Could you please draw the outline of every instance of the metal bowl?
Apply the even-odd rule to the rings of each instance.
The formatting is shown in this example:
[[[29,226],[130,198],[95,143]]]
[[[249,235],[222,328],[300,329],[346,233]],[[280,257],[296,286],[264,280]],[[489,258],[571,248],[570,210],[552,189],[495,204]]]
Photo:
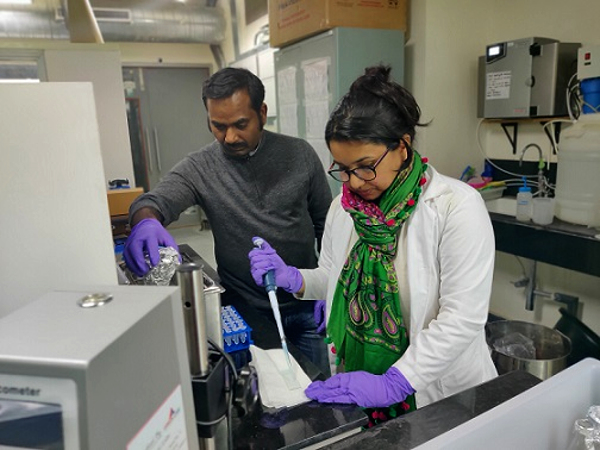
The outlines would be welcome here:
[[[567,367],[567,358],[571,352],[571,341],[559,331],[540,325],[521,321],[502,320],[490,322],[486,325],[486,339],[493,360],[500,375],[515,370],[524,370],[543,380],[548,378]],[[498,339],[518,333],[532,342],[535,349],[535,357],[524,357],[516,353],[497,348]]]

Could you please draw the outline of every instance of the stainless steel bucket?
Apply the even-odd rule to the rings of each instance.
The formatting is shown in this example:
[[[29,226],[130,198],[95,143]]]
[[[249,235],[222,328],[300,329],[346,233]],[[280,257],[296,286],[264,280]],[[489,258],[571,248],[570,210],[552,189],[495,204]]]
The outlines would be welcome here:
[[[567,358],[571,351],[571,341],[559,331],[541,325],[520,321],[502,320],[487,323],[486,328],[486,339],[493,360],[500,375],[515,370],[524,370],[543,380],[548,378],[567,367]],[[517,332],[532,342],[535,349],[535,358],[518,356],[518,352],[509,351],[505,348],[498,348],[499,339],[504,338]]]

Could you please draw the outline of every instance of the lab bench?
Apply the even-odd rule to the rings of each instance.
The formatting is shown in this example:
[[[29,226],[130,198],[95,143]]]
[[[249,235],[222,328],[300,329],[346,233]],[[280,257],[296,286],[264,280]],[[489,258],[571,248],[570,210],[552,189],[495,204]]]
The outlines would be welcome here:
[[[600,276],[600,239],[596,238],[600,231],[586,226],[573,224],[563,221],[555,216],[551,224],[545,226],[535,224],[531,222],[518,222],[514,216],[514,210],[510,216],[506,211],[498,211],[490,210],[490,216],[494,230],[496,245],[496,250],[537,261],[595,276]],[[533,161],[524,161],[492,159],[493,164],[511,173],[527,174],[534,177],[538,170],[538,163]],[[556,185],[557,169],[557,163],[551,163],[549,169],[543,171],[549,183]],[[504,191],[503,198],[514,199],[518,191],[517,186],[510,186]],[[494,181],[500,181],[507,180],[514,177],[499,170],[494,170]]]
[[[367,446],[376,446],[378,450],[391,449],[411,449],[475,417],[539,383],[539,379],[529,373],[517,371],[503,375],[495,379],[432,404],[399,418],[386,422],[368,430],[361,431],[361,427],[367,424],[366,415],[356,405],[330,405],[310,402],[293,407],[274,410],[263,408],[259,403],[254,410],[242,417],[233,417],[232,424],[234,449],[299,449],[304,447],[339,449],[361,449]],[[275,326],[261,313],[240,300],[233,305],[251,328],[255,345],[263,349],[277,348],[281,344]],[[294,345],[289,345],[289,350],[311,380],[324,379],[320,371]],[[216,272],[195,252],[188,245],[181,245],[180,250],[196,262],[202,264],[209,277],[218,280]]]
[[[490,216],[494,230],[496,250],[564,268],[595,276],[600,276],[600,240],[597,236],[600,232],[593,228],[567,223],[555,217],[553,223],[545,226],[517,221],[515,217],[499,213],[490,212]]]
[[[412,449],[466,422],[495,407],[540,383],[540,379],[524,371],[515,371],[500,376],[478,386],[466,390],[426,406],[399,418],[389,421],[323,448],[334,450],[374,448],[378,450],[403,450]]]

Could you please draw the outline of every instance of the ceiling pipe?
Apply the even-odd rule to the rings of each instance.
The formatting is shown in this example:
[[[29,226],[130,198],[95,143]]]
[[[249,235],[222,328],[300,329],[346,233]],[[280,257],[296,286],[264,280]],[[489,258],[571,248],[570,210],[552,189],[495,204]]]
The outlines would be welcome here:
[[[153,9],[146,7],[102,9],[92,8],[100,34],[105,42],[148,42],[220,44],[225,38],[225,19],[223,11],[219,8],[202,6],[192,6],[175,4],[169,8]],[[29,39],[69,39],[70,35],[66,25],[67,21],[65,7],[54,5],[46,9],[38,8],[14,7],[0,10],[0,38]],[[112,17],[114,16],[125,16],[127,20]],[[113,13],[107,15],[101,13]]]

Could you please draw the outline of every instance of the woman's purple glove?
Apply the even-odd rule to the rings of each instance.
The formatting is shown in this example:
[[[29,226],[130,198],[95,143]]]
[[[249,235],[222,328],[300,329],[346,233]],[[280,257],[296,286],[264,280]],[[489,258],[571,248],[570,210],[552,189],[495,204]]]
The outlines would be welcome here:
[[[308,397],[323,403],[351,403],[363,407],[386,407],[404,401],[406,397],[415,392],[411,385],[397,368],[391,367],[384,375],[375,375],[362,371],[343,373],[335,375],[325,381],[316,381],[310,384],[304,392]]]
[[[126,241],[123,256],[127,267],[135,274],[140,277],[144,276],[149,270],[160,262],[159,246],[168,247],[172,247],[178,251],[178,247],[174,239],[157,219],[145,218],[139,222],[133,227],[130,235]],[[149,267],[145,258],[145,253],[147,253],[151,266]]]
[[[275,284],[291,294],[298,292],[302,288],[303,280],[302,276],[297,268],[285,264],[285,263],[277,253],[266,241],[262,240],[262,244],[260,248],[255,248],[249,252],[248,256],[250,260],[250,268],[252,276],[257,285],[264,286],[264,275],[270,270],[274,270]],[[261,238],[253,237],[254,241]]]
[[[314,319],[317,326],[316,332],[320,334],[325,330],[326,326],[326,302],[323,300],[317,300],[314,305]]]

